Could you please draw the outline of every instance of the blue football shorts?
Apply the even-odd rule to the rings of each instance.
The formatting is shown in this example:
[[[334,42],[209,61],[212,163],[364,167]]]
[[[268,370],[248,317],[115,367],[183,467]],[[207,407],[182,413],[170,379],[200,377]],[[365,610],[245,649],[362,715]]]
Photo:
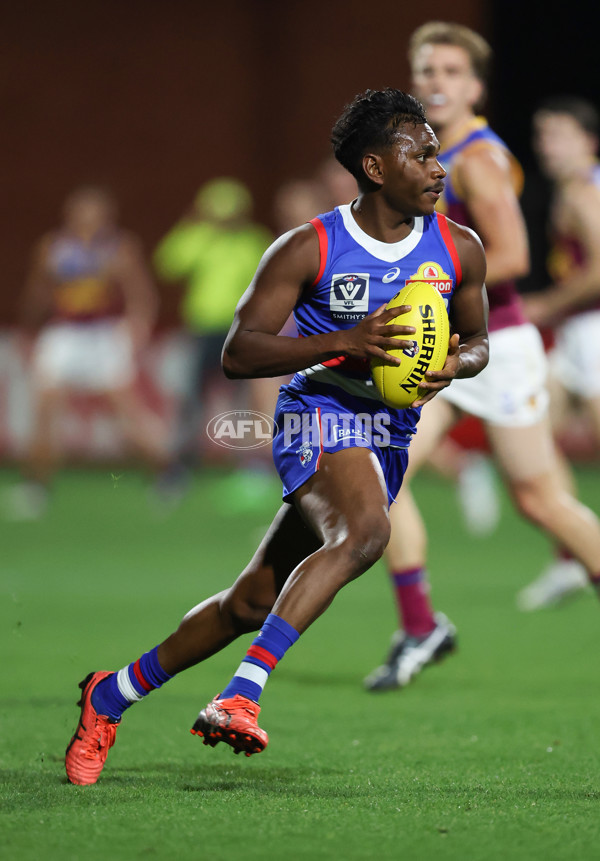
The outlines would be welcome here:
[[[317,472],[322,454],[338,452],[350,447],[367,447],[375,454],[381,466],[388,490],[389,504],[393,502],[400,488],[407,465],[409,444],[420,410],[389,410],[383,403],[355,397],[336,386],[312,383],[300,391],[297,386],[285,385],[280,388],[274,420],[273,455],[275,465],[283,485],[283,500],[289,502],[293,493]]]

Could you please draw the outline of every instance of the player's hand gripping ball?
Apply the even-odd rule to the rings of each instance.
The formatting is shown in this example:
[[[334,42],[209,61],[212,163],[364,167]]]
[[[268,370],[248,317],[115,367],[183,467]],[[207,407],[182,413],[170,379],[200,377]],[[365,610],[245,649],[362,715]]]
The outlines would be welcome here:
[[[416,330],[413,336],[394,336],[402,340],[412,340],[413,347],[387,351],[390,355],[401,358],[401,365],[389,365],[376,358],[371,361],[371,371],[374,384],[382,399],[389,407],[406,408],[426,392],[419,387],[427,371],[437,371],[443,368],[447,357],[450,332],[448,316],[443,298],[435,287],[425,281],[415,281],[408,284],[388,302],[386,309],[410,304],[410,311],[392,320],[387,324],[413,326]]]

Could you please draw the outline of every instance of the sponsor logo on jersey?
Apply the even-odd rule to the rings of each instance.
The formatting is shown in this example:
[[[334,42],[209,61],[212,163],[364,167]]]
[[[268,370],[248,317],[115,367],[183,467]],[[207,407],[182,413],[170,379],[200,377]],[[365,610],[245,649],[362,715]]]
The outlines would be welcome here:
[[[339,424],[335,424],[332,429],[335,443],[336,442],[353,439],[357,439],[364,440],[366,444],[367,437],[365,433],[356,428],[339,426]]]
[[[389,283],[395,280],[399,276],[400,272],[400,267],[394,267],[385,274],[382,278],[382,283]]]
[[[330,293],[330,312],[333,320],[350,322],[359,321],[368,314],[369,298],[369,283],[370,275],[366,273],[354,273],[352,274],[335,274],[332,279]]]
[[[429,283],[437,289],[440,294],[444,295],[451,294],[453,287],[453,280],[443,269],[438,263],[429,261],[423,264],[418,268],[417,272],[404,282],[407,286],[410,282],[423,281]]]

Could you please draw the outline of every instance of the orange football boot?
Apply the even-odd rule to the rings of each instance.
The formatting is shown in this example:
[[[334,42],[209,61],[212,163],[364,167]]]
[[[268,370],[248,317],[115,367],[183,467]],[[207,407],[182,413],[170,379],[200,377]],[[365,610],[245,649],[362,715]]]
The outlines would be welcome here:
[[[225,742],[234,748],[234,752],[238,754],[243,751],[246,756],[262,752],[268,744],[268,734],[257,725],[257,718],[261,708],[257,703],[237,693],[234,697],[220,700],[216,697],[202,710],[192,728],[191,733],[203,737],[205,745],[215,746],[218,742]]]
[[[115,742],[117,727],[121,724],[105,715],[98,715],[91,702],[91,695],[98,683],[113,673],[106,671],[89,674],[79,685],[82,690],[82,695],[77,705],[81,706],[81,713],[78,726],[66,750],[65,765],[68,778],[71,783],[79,785],[88,785],[96,783],[105,763],[109,750]]]

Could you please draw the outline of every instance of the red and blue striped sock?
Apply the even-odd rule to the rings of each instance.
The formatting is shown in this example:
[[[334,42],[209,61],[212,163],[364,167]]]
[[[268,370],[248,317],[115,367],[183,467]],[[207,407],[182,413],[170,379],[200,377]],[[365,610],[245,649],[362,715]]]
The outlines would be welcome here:
[[[410,569],[393,572],[391,576],[393,583],[398,607],[401,626],[407,635],[416,637],[423,636],[431,632],[436,626],[433,608],[429,596],[429,590],[424,566]]]
[[[122,713],[133,704],[141,700],[152,691],[159,688],[172,677],[163,670],[157,658],[157,647],[145,653],[136,661],[131,663],[117,672],[113,673],[99,683],[93,691],[91,700],[94,708],[98,714],[107,715],[115,720],[120,720]]]
[[[271,672],[285,653],[299,638],[299,633],[287,622],[275,614],[269,614],[260,632],[253,642],[232,679],[220,695],[218,699],[224,699],[232,697],[238,694],[257,702]]]

